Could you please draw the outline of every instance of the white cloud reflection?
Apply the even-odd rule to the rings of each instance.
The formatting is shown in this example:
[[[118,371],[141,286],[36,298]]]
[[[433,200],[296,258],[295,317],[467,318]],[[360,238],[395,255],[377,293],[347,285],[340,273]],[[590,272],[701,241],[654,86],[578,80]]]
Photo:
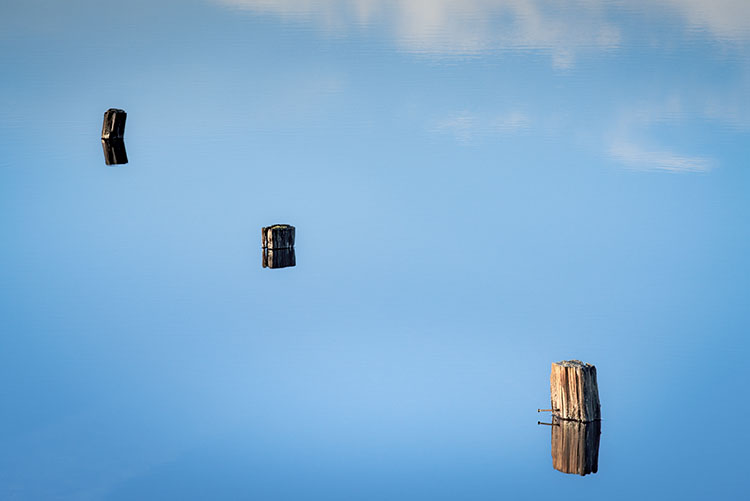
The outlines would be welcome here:
[[[624,141],[620,141],[611,145],[609,152],[613,158],[631,168],[641,170],[656,170],[674,172],[707,172],[713,167],[714,163],[712,159],[704,157],[683,155],[670,151],[648,149],[634,143]]]
[[[432,131],[452,135],[458,142],[467,143],[477,138],[514,133],[528,129],[531,123],[527,115],[519,111],[513,111],[508,113],[489,116],[466,111],[462,111],[436,121]]]
[[[671,24],[683,24],[688,31],[705,32],[723,41],[747,41],[750,37],[750,0],[634,0],[630,1],[594,0],[212,0],[230,7],[314,23],[321,28],[338,32],[377,25],[394,37],[400,47],[408,51],[436,55],[469,55],[492,51],[534,50],[549,53],[556,67],[567,67],[573,64],[576,54],[582,51],[616,49],[622,42],[621,12],[640,13],[645,20],[664,18]]]
[[[620,110],[613,128],[605,142],[608,146],[607,152],[611,158],[629,168],[639,170],[678,172],[707,172],[718,165],[716,159],[703,155],[679,153],[674,146],[655,145],[655,138],[659,137],[661,131],[670,130],[675,137],[685,136],[680,139],[676,139],[682,147],[690,147],[691,136],[687,135],[687,127],[696,122],[717,121],[706,115],[701,102],[696,102],[695,96],[691,99],[673,93],[659,102],[642,103]],[[684,134],[674,134],[681,130]]]
[[[683,144],[660,146],[641,132],[645,129],[672,128],[687,121],[709,121],[737,129],[749,128],[746,110],[750,64],[746,51],[750,36],[750,0],[301,0],[211,0],[227,7],[309,24],[339,37],[354,33],[375,33],[392,41],[399,50],[436,57],[477,56],[488,53],[531,52],[547,56],[556,69],[569,69],[588,56],[615,53],[622,55],[631,47],[672,53],[675,49],[675,30],[684,35],[679,44],[697,40],[717,44],[719,57],[727,47],[733,55],[727,58],[745,68],[745,76],[736,81],[729,81],[712,90],[690,85],[689,74],[681,83],[685,101],[692,108],[685,110],[679,102],[653,103],[654,96],[645,96],[654,106],[631,106],[626,113],[618,113],[617,108],[626,109],[634,103],[614,103],[604,123],[588,123],[586,135],[600,137],[603,154],[630,168],[676,172],[706,172],[718,164],[714,159],[677,152]],[[529,103],[520,103],[530,114],[513,111],[503,114],[457,110],[427,124],[433,133],[450,136],[463,143],[526,130],[532,127],[531,115],[537,128],[546,121],[549,110],[533,110]],[[575,123],[557,124],[568,131],[579,127]],[[655,95],[671,93],[670,89],[656,89]],[[641,101],[642,96],[631,96],[634,102]]]
[[[750,2],[746,0],[669,0],[665,3],[683,16],[689,28],[694,30],[705,31],[717,38],[726,41],[747,41],[750,37]]]
[[[344,30],[353,27],[366,28],[371,25],[380,25],[395,39],[400,47],[407,51],[435,55],[471,55],[489,51],[518,50],[535,50],[551,54],[555,66],[566,67],[571,65],[577,52],[591,48],[614,49],[620,44],[619,28],[607,21],[604,6],[590,0],[556,1],[496,0],[224,0],[215,0],[230,7],[314,22],[325,29]]]

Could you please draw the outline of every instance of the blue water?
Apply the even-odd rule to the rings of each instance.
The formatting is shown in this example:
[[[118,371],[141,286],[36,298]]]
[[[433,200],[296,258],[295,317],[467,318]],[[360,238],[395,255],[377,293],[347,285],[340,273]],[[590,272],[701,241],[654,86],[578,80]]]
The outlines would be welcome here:
[[[0,499],[494,500],[499,499],[742,499],[750,486],[745,473],[750,435],[740,420],[750,409],[747,399],[750,256],[750,3],[733,1],[549,1],[139,0],[126,3],[30,1],[0,3],[0,476]],[[549,427],[537,425],[537,407],[548,408],[550,363],[572,357],[597,365],[603,418],[598,473],[582,477],[553,470]],[[260,227],[289,223],[297,228],[296,267],[262,269]],[[127,165],[105,166],[100,137],[103,112],[112,107],[126,109]]]

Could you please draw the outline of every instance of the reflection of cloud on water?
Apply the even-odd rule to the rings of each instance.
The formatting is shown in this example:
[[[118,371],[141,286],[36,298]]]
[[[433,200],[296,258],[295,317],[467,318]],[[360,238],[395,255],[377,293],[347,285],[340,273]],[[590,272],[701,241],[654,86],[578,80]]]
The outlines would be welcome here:
[[[662,3],[640,0],[617,5],[605,0],[302,0],[212,0],[229,7],[314,22],[321,28],[339,32],[353,27],[364,29],[371,25],[381,25],[408,51],[439,55],[468,55],[491,51],[537,50],[550,53],[555,65],[561,67],[572,66],[576,52],[594,49],[605,50],[616,48],[621,44],[621,28],[614,20],[622,9],[651,18],[665,17],[671,23],[683,21],[690,31],[704,31],[721,40],[750,40],[750,3],[746,0],[667,0]]]
[[[449,134],[460,142],[467,143],[477,138],[514,133],[528,129],[531,123],[527,115],[519,111],[514,111],[502,114],[487,116],[466,111],[462,111],[438,120],[434,124],[432,128],[433,132]]]
[[[669,0],[668,4],[684,16],[688,24],[692,29],[705,30],[717,38],[724,40],[750,40],[750,2],[742,0]]]
[[[557,67],[568,67],[573,63],[576,52],[593,48],[610,49],[618,47],[620,38],[618,29],[606,19],[603,4],[584,0],[569,2],[548,2],[520,0],[319,0],[214,0],[230,7],[312,21],[325,28],[335,30],[355,26],[364,27],[382,23],[404,50],[435,55],[470,55],[488,51],[519,50],[535,50],[549,53]]]
[[[607,103],[598,116],[604,120],[577,124],[575,113],[560,115],[571,117],[570,121],[554,126],[561,131],[581,130],[582,135],[597,139],[596,150],[630,168],[676,172],[706,172],[717,166],[719,160],[690,152],[693,147],[685,138],[675,137],[675,128],[706,122],[736,130],[746,130],[750,127],[746,112],[750,78],[750,62],[744,49],[750,40],[750,0],[679,0],[614,2],[607,0],[209,0],[229,7],[263,15],[277,16],[298,23],[309,23],[336,36],[354,32],[362,33],[381,32],[402,50],[434,56],[467,56],[506,52],[547,54],[556,68],[570,68],[585,57],[617,50],[626,63],[632,49],[639,58],[642,51],[654,53],[653,58],[672,57],[686,46],[691,39],[711,44],[720,42],[711,52],[713,63],[733,66],[725,80],[712,79],[712,74],[685,73],[685,78],[673,81],[635,74],[632,79],[651,77],[653,83],[631,89],[658,88],[656,93],[644,98],[653,103],[620,114],[616,111],[642,100],[644,95],[619,96],[629,102]],[[433,133],[467,143],[522,132],[549,125],[550,108],[534,109],[535,100],[512,101],[511,108],[492,113],[468,98],[442,116],[428,120],[426,127]],[[682,95],[682,102],[654,103],[654,96],[669,94]],[[592,81],[609,74],[597,72],[599,65],[588,66],[580,65],[584,73],[594,71]],[[658,68],[657,72],[670,72],[667,67],[658,67],[648,54],[645,68]],[[572,102],[576,107],[587,108],[597,101],[597,95],[588,102]],[[674,43],[674,29],[683,34],[678,47]],[[541,87],[550,93],[558,89]]]
[[[631,168],[645,170],[657,170],[673,172],[705,172],[713,168],[713,161],[707,157],[687,156],[664,150],[653,150],[624,140],[613,143],[610,147],[609,153],[615,159]]]
[[[657,144],[657,139],[664,130],[674,130],[696,121],[704,121],[708,118],[702,108],[702,104],[692,99],[682,98],[678,95],[673,95],[660,102],[642,103],[621,111],[606,141],[609,156],[618,162],[632,169],[671,172],[706,172],[717,166],[717,160],[701,155],[680,153],[677,148],[687,146],[688,140],[681,140],[682,145],[666,146]]]

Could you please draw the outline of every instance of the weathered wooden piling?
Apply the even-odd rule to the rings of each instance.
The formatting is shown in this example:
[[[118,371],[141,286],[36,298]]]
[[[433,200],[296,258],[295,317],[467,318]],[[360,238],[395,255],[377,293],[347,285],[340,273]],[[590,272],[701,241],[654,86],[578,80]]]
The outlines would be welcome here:
[[[111,108],[104,113],[104,116],[101,139],[122,139],[124,136],[124,131],[127,114],[124,110]]]
[[[554,469],[567,474],[577,474],[582,476],[592,473],[598,473],[598,458],[601,430],[601,421],[596,421],[585,423],[563,420],[553,417],[553,422],[551,428],[551,452]]]
[[[570,360],[553,363],[551,369],[550,383],[551,395],[551,406],[553,415],[563,420],[568,420],[586,423],[601,420],[601,413],[598,389],[596,367],[578,360]]]
[[[296,266],[296,258],[295,249],[293,248],[277,249],[272,249],[264,248],[263,253],[262,264],[263,268],[279,268],[292,267]]]
[[[128,159],[123,139],[112,139],[110,140],[102,139],[102,144],[104,155],[106,165],[128,164]]]
[[[262,228],[262,244],[263,248],[272,249],[284,249],[294,247],[295,239],[295,227],[290,225],[281,224],[271,226]]]

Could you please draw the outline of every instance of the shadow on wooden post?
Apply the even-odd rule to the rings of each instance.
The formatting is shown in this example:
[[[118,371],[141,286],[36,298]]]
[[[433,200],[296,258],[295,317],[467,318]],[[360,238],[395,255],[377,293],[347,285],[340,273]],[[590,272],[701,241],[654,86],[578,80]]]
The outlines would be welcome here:
[[[264,268],[279,268],[292,267],[296,266],[296,256],[294,247],[296,230],[294,226],[281,224],[271,226],[262,228],[262,243],[263,251],[262,264]]]

